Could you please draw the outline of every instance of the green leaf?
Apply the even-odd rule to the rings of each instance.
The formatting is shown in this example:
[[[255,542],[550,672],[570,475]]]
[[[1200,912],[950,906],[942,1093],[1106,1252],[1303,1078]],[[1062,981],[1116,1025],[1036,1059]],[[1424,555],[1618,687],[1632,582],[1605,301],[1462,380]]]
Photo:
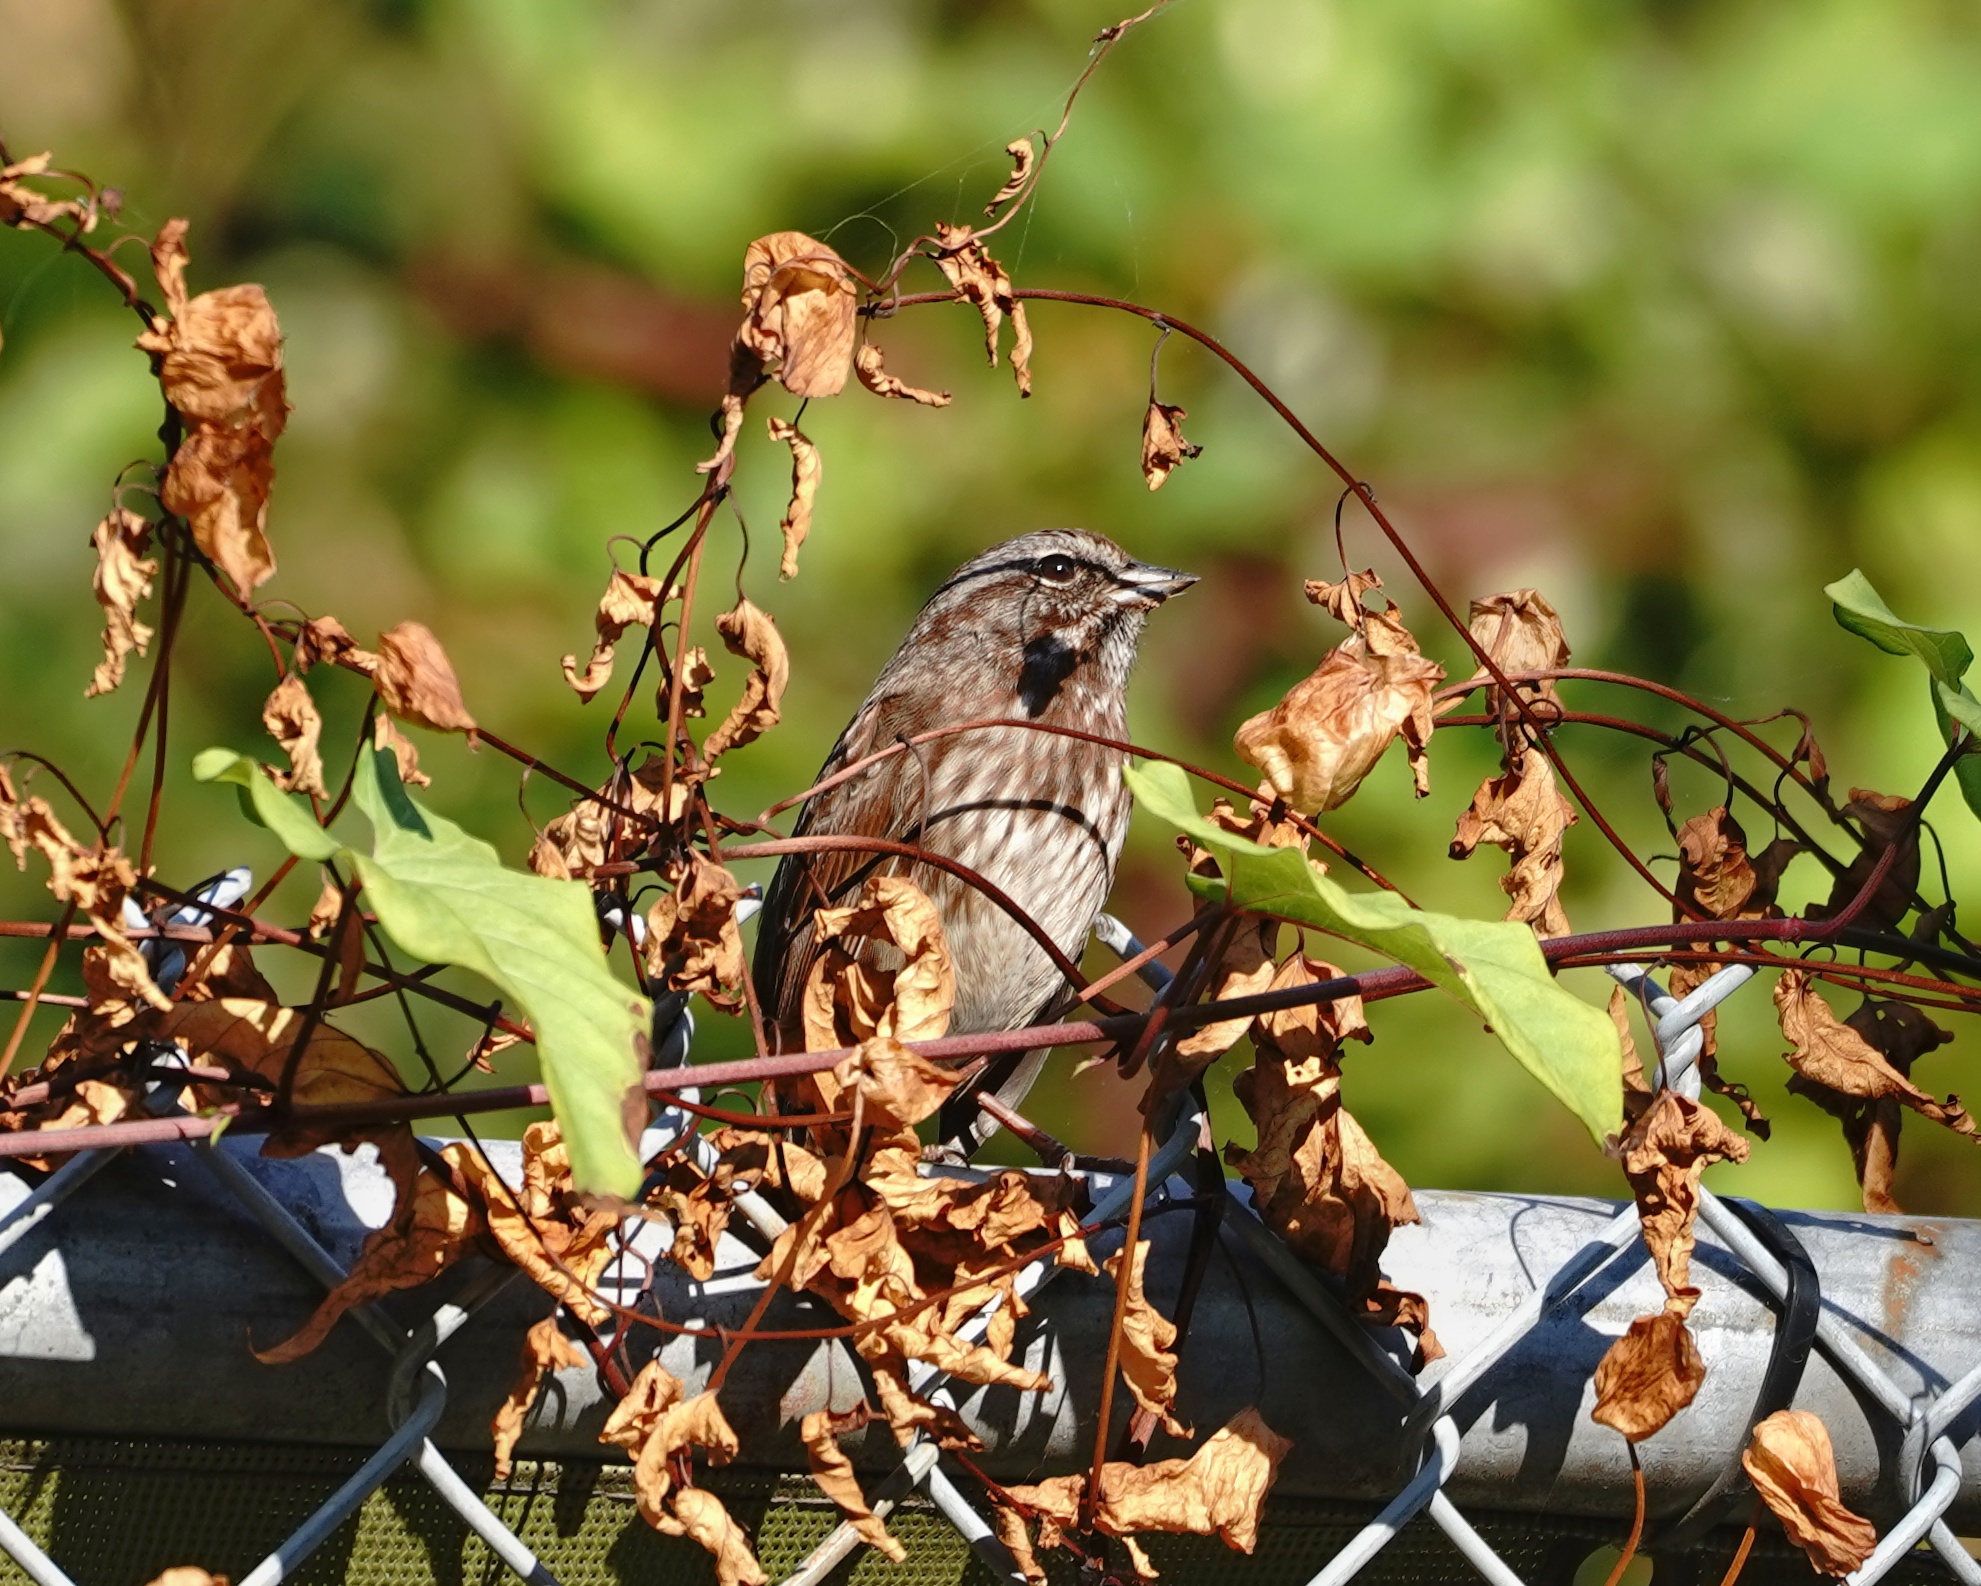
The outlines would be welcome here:
[[[1171,764],[1155,763],[1125,773],[1140,806],[1182,830],[1216,856],[1226,879],[1192,877],[1193,889],[1243,907],[1335,934],[1413,969],[1479,1015],[1520,1063],[1580,1119],[1599,1142],[1621,1128],[1620,1043],[1608,1015],[1570,994],[1555,981],[1528,925],[1499,921],[1476,921],[1415,909],[1390,892],[1351,893],[1317,873],[1298,850],[1258,845],[1217,828],[1198,814],[1185,773]]]
[[[248,818],[272,831],[291,853],[319,863],[329,861],[343,845],[315,821],[303,799],[280,791],[252,759],[225,748],[211,748],[196,755],[192,766],[195,779],[204,782],[229,782],[238,785],[241,808]]]
[[[1832,599],[1835,618],[1840,625],[1893,655],[1914,655],[1924,663],[1937,682],[1956,688],[1975,657],[1965,636],[1956,631],[1931,629],[1904,622],[1893,613],[1860,570],[1855,569],[1847,576],[1825,587],[1824,593]]]
[[[353,798],[375,829],[369,856],[339,843],[303,815],[297,803],[278,792],[255,763],[225,750],[207,750],[194,762],[197,777],[239,783],[245,807],[301,857],[323,861],[342,855],[352,864],[383,930],[401,950],[423,961],[467,968],[495,984],[531,1024],[554,1110],[570,1154],[575,1185],[582,1192],[634,1196],[642,1176],[633,1141],[645,1116],[641,1056],[652,1016],[649,1002],[613,976],[606,962],[590,892],[581,884],[505,869],[491,847],[413,801],[401,782],[392,752],[367,749],[360,754]]]
[[[1963,727],[1974,742],[1981,743],[1981,702],[1961,680],[1975,658],[1966,636],[1954,630],[1933,630],[1899,620],[1861,571],[1854,569],[1847,577],[1825,587],[1838,623],[1890,654],[1915,656],[1928,668],[1930,700],[1943,741],[1952,746],[1956,726]],[[1956,761],[1955,774],[1970,810],[1981,817],[1981,757],[1969,752]]]

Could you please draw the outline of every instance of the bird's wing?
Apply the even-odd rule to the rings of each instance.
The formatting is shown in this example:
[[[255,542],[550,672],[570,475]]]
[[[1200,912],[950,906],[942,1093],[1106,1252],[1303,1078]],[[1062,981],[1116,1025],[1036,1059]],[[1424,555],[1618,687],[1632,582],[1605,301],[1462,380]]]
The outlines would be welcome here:
[[[753,967],[759,998],[773,1027],[795,1035],[803,987],[818,949],[810,927],[815,909],[840,904],[869,875],[906,867],[906,861],[845,850],[787,855],[779,865],[764,900]],[[923,779],[912,754],[894,757],[806,802],[792,834],[837,834],[897,839],[913,818]],[[916,729],[900,708],[898,695],[869,699],[844,732],[819,773],[819,781]]]

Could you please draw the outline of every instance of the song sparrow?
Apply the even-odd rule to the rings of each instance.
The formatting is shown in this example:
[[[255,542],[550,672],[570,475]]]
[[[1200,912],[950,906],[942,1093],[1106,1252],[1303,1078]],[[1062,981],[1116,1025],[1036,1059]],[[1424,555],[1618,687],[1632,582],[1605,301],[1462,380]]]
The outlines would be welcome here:
[[[1058,529],[1031,533],[992,548],[963,566],[933,595],[825,762],[820,779],[878,750],[935,728],[988,719],[1030,720],[1120,738],[1125,735],[1125,690],[1147,613],[1195,581],[1195,576],[1137,562],[1109,539],[1082,530]],[[852,834],[914,844],[978,872],[1036,920],[1065,955],[1077,960],[1111,887],[1130,812],[1120,751],[1053,734],[1005,726],[957,734],[914,746],[808,800],[794,831],[800,834]],[[785,857],[766,896],[753,968],[760,997],[785,1049],[803,1045],[799,1010],[807,971],[819,947],[810,925],[815,908],[847,902],[870,874],[907,874],[936,902],[954,959],[957,985],[952,1034],[1019,1029],[1046,1015],[1066,994],[1065,978],[1049,956],[1006,912],[950,873],[903,857],[830,851]],[[977,1143],[994,1130],[970,1098],[987,1087],[1009,1101],[1023,1096],[1045,1055],[1039,1051],[995,1060],[944,1109],[943,1137]]]

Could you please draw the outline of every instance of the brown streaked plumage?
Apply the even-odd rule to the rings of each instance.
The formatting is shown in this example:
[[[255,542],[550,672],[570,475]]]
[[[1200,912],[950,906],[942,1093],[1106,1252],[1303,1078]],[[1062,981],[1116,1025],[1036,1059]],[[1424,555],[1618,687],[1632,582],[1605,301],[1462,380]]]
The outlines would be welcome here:
[[[1125,690],[1147,613],[1195,577],[1140,563],[1102,536],[1073,528],[1038,531],[991,548],[961,568],[933,595],[827,759],[819,779],[896,742],[940,727],[996,718],[1031,720],[1119,739],[1125,736]],[[796,835],[851,834],[915,844],[978,872],[1033,918],[1067,957],[1077,960],[1110,890],[1130,811],[1119,750],[1016,727],[957,734],[918,745],[812,797],[802,810]],[[765,899],[754,967],[759,996],[784,1050],[803,1044],[799,1009],[805,978],[818,948],[809,923],[816,908],[846,902],[869,874],[907,874],[935,900],[956,965],[957,995],[950,1031],[960,1034],[1022,1028],[1049,1012],[1065,995],[1066,979],[1049,954],[1009,915],[954,875],[904,857],[835,851],[789,856],[781,863]],[[1028,1086],[1042,1053],[994,1062],[977,1083],[1013,1100]],[[944,1115],[945,1136],[989,1134],[960,1095]]]

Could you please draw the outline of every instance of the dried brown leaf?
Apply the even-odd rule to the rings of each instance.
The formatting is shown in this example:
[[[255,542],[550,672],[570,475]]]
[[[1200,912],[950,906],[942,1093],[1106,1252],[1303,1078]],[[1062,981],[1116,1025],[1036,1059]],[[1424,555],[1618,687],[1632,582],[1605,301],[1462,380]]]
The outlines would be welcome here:
[[[938,1038],[946,1033],[956,993],[955,968],[934,903],[912,881],[900,876],[870,876],[851,905],[815,912],[814,938],[825,946],[813,961],[803,996],[803,1022],[808,1050],[828,1050],[885,1035],[902,1042]],[[896,969],[875,968],[873,949],[849,950],[840,939],[871,942],[896,951],[902,960]]]
[[[780,524],[783,541],[779,578],[786,580],[794,578],[798,570],[798,553],[809,533],[817,493],[822,477],[822,462],[817,446],[794,425],[774,416],[767,423],[771,439],[788,443],[793,459],[792,490],[786,513]]]
[[[1688,1315],[1700,1292],[1688,1284],[1701,1177],[1706,1167],[1718,1161],[1743,1162],[1750,1151],[1746,1141],[1726,1128],[1712,1111],[1670,1090],[1662,1090],[1620,1140],[1619,1153],[1638,1208],[1643,1234],[1672,1310],[1681,1317]]]
[[[662,1534],[685,1536],[701,1545],[713,1557],[717,1586],[766,1586],[768,1579],[751,1549],[746,1534],[727,1511],[719,1498],[704,1488],[680,1488],[671,1495],[667,1513],[647,1516]]]
[[[806,1415],[800,1423],[800,1438],[806,1448],[812,1478],[864,1540],[898,1564],[906,1561],[906,1549],[890,1534],[865,1500],[850,1459],[838,1448],[838,1434],[865,1424],[866,1415],[849,1418],[853,1424],[846,1424],[829,1411],[820,1410]]]
[[[861,1098],[865,1123],[889,1129],[910,1128],[936,1113],[959,1081],[958,1073],[940,1067],[888,1036],[877,1036],[862,1042],[855,1053],[835,1066],[832,1077],[843,1090],[858,1093]]]
[[[1860,1567],[1877,1545],[1876,1528],[1842,1504],[1832,1444],[1826,1427],[1818,1417],[1808,1411],[1782,1410],[1759,1422],[1742,1457],[1742,1467],[1793,1543],[1803,1549],[1817,1572],[1841,1578]]]
[[[1444,677],[1443,669],[1419,654],[1407,631],[1390,619],[1368,616],[1363,629],[1335,647],[1311,676],[1294,686],[1276,706],[1241,725],[1233,743],[1239,756],[1260,770],[1274,793],[1305,812],[1321,812],[1341,806],[1354,792],[1399,734],[1405,741],[1418,796],[1428,794],[1427,742],[1433,727],[1430,692]]]
[[[1566,668],[1571,655],[1557,611],[1536,589],[1525,588],[1472,601],[1468,631],[1504,675]],[[1525,698],[1558,701],[1553,680],[1516,685]],[[1501,708],[1500,691],[1496,687],[1488,692],[1489,709]],[[1472,681],[1487,680],[1491,674],[1482,666]]]
[[[322,797],[327,796],[319,745],[323,723],[305,683],[298,674],[287,674],[266,699],[261,713],[264,726],[290,759],[290,772],[274,774],[275,783],[286,790]]]
[[[1309,580],[1304,583],[1304,595],[1309,602],[1327,611],[1344,624],[1359,631],[1372,609],[1367,597],[1382,592],[1382,580],[1371,568],[1358,572],[1345,572],[1341,581]],[[1385,595],[1382,606],[1386,610],[1390,604]]]
[[[332,615],[304,621],[299,627],[294,644],[293,661],[295,673],[304,676],[316,664],[344,665],[368,675],[375,672],[379,659],[374,652],[363,650],[340,621]]]
[[[786,231],[759,237],[746,248],[742,299],[746,314],[737,334],[737,346],[754,358],[757,370],[772,372],[786,389],[803,398],[832,396],[844,388],[857,330],[858,285],[842,259],[831,247],[800,232]]]
[[[1141,1409],[1154,1416],[1165,1430],[1176,1437],[1189,1437],[1189,1431],[1174,1415],[1177,1357],[1173,1351],[1178,1329],[1151,1304],[1144,1289],[1145,1268],[1152,1244],[1146,1239],[1138,1242],[1129,1276],[1121,1327],[1121,1369],[1124,1380]],[[1121,1249],[1102,1263],[1108,1275],[1119,1282],[1121,1264],[1126,1252]]]
[[[561,657],[560,665],[566,682],[587,704],[611,679],[617,642],[629,626],[655,627],[660,607],[679,592],[668,589],[661,579],[614,569],[595,611],[596,640],[583,672],[579,671],[574,653]]]
[[[617,1445],[635,1454],[634,1481],[639,1512],[650,1523],[663,1530],[664,1503],[674,1482],[669,1467],[673,1456],[692,1448],[703,1448],[716,1463],[734,1459],[740,1444],[713,1394],[705,1392],[683,1399],[681,1385],[654,1360],[640,1373],[601,1431],[600,1441]]]
[[[1513,863],[1500,884],[1512,901],[1505,918],[1530,924],[1543,940],[1568,934],[1570,926],[1558,896],[1564,873],[1562,847],[1565,830],[1577,822],[1576,812],[1559,790],[1548,757],[1533,746],[1520,744],[1502,775],[1484,780],[1469,809],[1460,816],[1449,852],[1453,859],[1467,859],[1482,841],[1505,849]]]
[[[716,628],[730,652],[751,662],[754,667],[741,698],[701,746],[704,759],[712,763],[729,750],[750,743],[775,726],[780,718],[781,700],[789,679],[789,661],[785,646],[771,617],[745,598],[735,608],[716,617]]]
[[[1778,977],[1774,997],[1783,1034],[1793,1046],[1784,1056],[1797,1075],[1790,1087],[1821,1098],[1816,1086],[1840,1096],[1868,1100],[1891,1098],[1960,1135],[1976,1138],[1977,1124],[1952,1094],[1943,1104],[1918,1087],[1855,1027],[1837,1019],[1804,970],[1788,968]]]
[[[1853,904],[1889,848],[1898,849],[1885,878],[1853,921],[1858,928],[1874,931],[1894,929],[1911,909],[1920,874],[1919,827],[1911,812],[1912,801],[1904,796],[1883,794],[1854,787],[1843,813],[1860,821],[1867,845],[1834,884],[1826,905],[1813,907],[1807,912],[1814,918],[1827,918],[1843,912]]]
[[[935,262],[952,287],[977,308],[983,320],[988,360],[991,367],[997,366],[999,330],[1007,314],[1013,323],[1014,338],[1010,359],[1021,397],[1031,395],[1031,377],[1029,363],[1032,341],[1023,305],[1014,295],[1009,272],[989,254],[971,227],[936,223],[938,246]]]
[[[1600,1424],[1612,1427],[1634,1444],[1654,1434],[1692,1402],[1704,1380],[1705,1366],[1683,1315],[1671,1308],[1635,1319],[1627,1332],[1606,1350],[1594,1377],[1596,1401],[1590,1416]]]
[[[127,656],[134,650],[143,656],[154,631],[135,619],[137,603],[150,595],[158,563],[142,555],[149,547],[152,525],[134,512],[118,507],[101,520],[91,537],[98,558],[93,580],[94,596],[106,615],[102,639],[104,653],[84,694],[94,698],[116,689],[125,674]]]
[[[588,1362],[585,1354],[563,1334],[554,1315],[535,1323],[526,1333],[515,1380],[505,1401],[496,1411],[492,1424],[495,1481],[506,1482],[512,1473],[514,1451],[524,1429],[525,1421],[539,1394],[545,1378],[560,1370],[581,1368]]]
[[[985,207],[986,217],[994,216],[1000,207],[1023,192],[1034,171],[1037,157],[1035,147],[1029,138],[1020,138],[1007,145],[1004,152],[1013,160],[1013,169],[1011,174]]]
[[[1186,441],[1180,425],[1189,416],[1182,407],[1159,402],[1152,397],[1145,414],[1142,442],[1141,465],[1150,492],[1160,488],[1170,474],[1185,461],[1201,456],[1202,446]]]
[[[610,1319],[611,1312],[595,1293],[596,1281],[614,1254],[612,1236],[619,1224],[619,1214],[609,1207],[591,1208],[575,1194],[568,1155],[555,1119],[531,1123],[523,1137],[521,1189],[509,1187],[478,1152],[457,1168],[463,1181],[481,1198],[488,1233],[502,1255],[579,1318],[597,1327]]]
[[[666,872],[673,889],[659,897],[649,910],[645,957],[648,974],[671,991],[701,994],[715,1005],[729,1010],[741,1005],[743,976],[747,973],[735,910],[746,890],[727,869],[690,850],[685,860],[673,863]]]
[[[438,639],[422,623],[406,621],[379,636],[379,663],[374,676],[375,686],[388,711],[404,721],[440,732],[475,732],[477,723],[465,708],[455,671]]]
[[[381,712],[375,716],[373,723],[373,747],[380,750],[389,749],[393,753],[400,781],[408,787],[425,787],[431,785],[432,778],[421,770],[417,748],[401,731],[388,714]]]
[[[926,390],[909,385],[885,370],[885,354],[877,344],[863,343],[854,353],[854,367],[861,384],[878,396],[904,400],[932,407],[947,407],[952,401],[951,393]]]

